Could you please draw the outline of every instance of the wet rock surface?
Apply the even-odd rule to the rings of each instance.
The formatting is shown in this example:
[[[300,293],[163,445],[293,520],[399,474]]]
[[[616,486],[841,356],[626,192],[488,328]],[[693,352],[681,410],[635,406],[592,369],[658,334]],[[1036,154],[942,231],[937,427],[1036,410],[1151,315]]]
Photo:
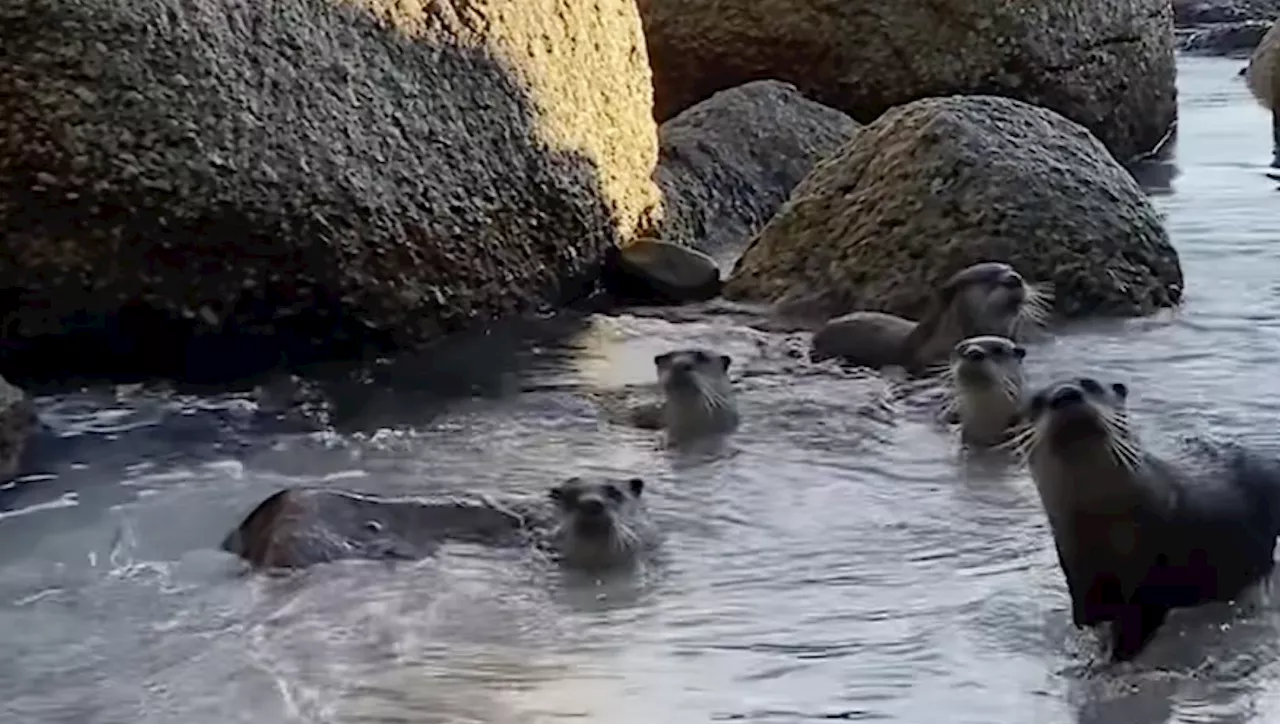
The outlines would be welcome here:
[[[767,77],[793,83],[808,97],[845,112],[866,124],[893,106],[925,97],[978,93],[1009,96],[1051,108],[1089,128],[1122,161],[1151,149],[1162,139],[1176,116],[1171,8],[1167,0],[1063,0],[1009,3],[997,0],[889,4],[867,0],[836,3],[801,0],[794,2],[748,2],[744,0],[639,0],[655,83],[655,115],[663,121],[720,90]]]
[[[440,3],[411,12],[396,3],[289,0],[274,3],[153,0],[138,2],[38,0],[0,8],[0,91],[6,99],[0,121],[0,218],[6,241],[0,279],[6,334],[0,352],[7,369],[35,375],[70,366],[92,371],[232,377],[261,366],[418,342],[455,329],[551,305],[573,296],[593,278],[604,251],[655,227],[659,194],[650,176],[658,150],[640,22],[632,3],[614,0],[580,6],[541,0]]]
[[[676,236],[730,266],[752,236],[764,225],[816,163],[833,152],[857,130],[858,124],[842,112],[807,99],[791,84],[768,80],[749,83],[717,93],[662,124],[659,130],[659,164],[653,175],[663,193],[667,235]]]
[[[787,203],[752,242],[726,284],[726,298],[765,301],[821,320],[856,310],[881,310],[917,320],[939,281],[974,262],[994,260],[1008,261],[1032,282],[1053,282],[1058,312],[1065,316],[1145,314],[1179,302],[1184,284],[1179,259],[1151,203],[1131,177],[1088,130],[1047,109],[988,95],[925,99],[893,110],[861,131],[798,186]]]

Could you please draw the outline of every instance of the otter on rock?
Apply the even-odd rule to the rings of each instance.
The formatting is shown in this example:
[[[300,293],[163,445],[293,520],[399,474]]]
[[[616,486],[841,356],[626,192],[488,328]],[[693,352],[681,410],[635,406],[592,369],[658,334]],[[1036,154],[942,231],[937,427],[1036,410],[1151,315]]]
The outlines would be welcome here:
[[[1053,298],[1052,284],[1031,285],[1009,264],[1002,262],[982,262],[968,267],[951,276],[942,286],[919,323],[883,312],[857,311],[830,320],[814,335],[811,345],[811,358],[815,361],[837,358],[849,363],[877,369],[893,365],[901,366],[913,375],[920,375],[946,360],[953,347],[963,339],[983,335],[995,335],[1016,339],[1024,323],[1029,322],[1041,327],[1047,320]]]
[[[622,481],[588,481],[574,477],[551,488],[545,497],[473,498],[384,498],[347,491],[294,487],[278,491],[259,504],[221,544],[221,549],[237,555],[259,568],[299,568],[342,559],[417,559],[429,555],[439,543],[450,540],[505,546],[534,545],[569,566],[594,569],[625,565],[657,544],[657,532],[649,520],[642,498],[645,482],[638,477]]]
[[[665,429],[669,444],[680,444],[713,435],[730,433],[736,429],[740,421],[735,395],[728,372],[733,360],[730,355],[695,348],[670,351],[653,357],[663,398],[660,402],[640,406],[632,411],[632,422],[638,426],[653,429]]]
[[[1025,380],[1023,365],[1027,350],[1006,337],[990,335],[966,338],[953,348],[948,373],[951,396],[946,419],[960,425],[961,439],[965,444],[986,447],[1007,441],[1012,428],[1019,424]]]
[[[1270,112],[1272,118],[1273,168],[1280,168],[1280,22],[1276,22],[1264,36],[1254,51],[1243,73],[1249,91],[1259,103]]]
[[[1027,426],[1010,444],[1026,457],[1050,526],[1072,604],[1072,620],[1078,628],[1110,622],[1111,660],[1126,662],[1142,652],[1172,609],[1230,600],[1272,572],[1275,542],[1280,530],[1280,467],[1275,460],[1263,460],[1239,446],[1197,442],[1176,460],[1165,460],[1144,450],[1130,428],[1127,411],[1128,387],[1084,377],[1047,386],[1034,394],[1028,403]]]

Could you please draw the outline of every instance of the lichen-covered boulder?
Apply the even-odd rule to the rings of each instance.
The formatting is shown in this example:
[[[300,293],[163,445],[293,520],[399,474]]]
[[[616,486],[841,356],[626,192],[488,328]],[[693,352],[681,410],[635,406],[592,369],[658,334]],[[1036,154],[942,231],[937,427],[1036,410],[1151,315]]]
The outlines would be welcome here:
[[[821,159],[831,154],[855,132],[859,125],[844,113],[805,98],[793,85],[765,79],[719,92],[662,124],[659,129],[659,162],[654,174],[664,199],[664,237],[680,239],[706,252],[728,267],[753,235],[771,218],[793,189]]]
[[[0,7],[0,90],[0,226],[4,232],[0,282],[6,333],[0,352],[10,366],[118,365],[132,372],[228,371],[291,357],[340,355],[373,344],[409,344],[481,321],[554,303],[592,281],[605,249],[656,229],[660,197],[651,175],[658,154],[650,75],[638,13],[631,0],[488,0],[399,3],[388,0],[33,0]]]
[[[1154,208],[1137,184],[1088,130],[1052,111],[1009,99],[989,96],[956,96],[918,101],[895,109],[861,130],[832,157],[820,163],[749,246],[725,286],[726,298],[777,303],[820,320],[857,310],[877,310],[917,320],[934,292],[933,283],[979,261],[1008,261],[1032,282],[1053,282],[1056,311],[1063,316],[1144,314],[1179,302],[1184,284],[1179,261]]]
[[[768,77],[793,83],[808,97],[848,113],[858,122],[869,123],[890,107],[921,98],[966,93],[989,93],[1017,98],[1056,110],[1092,130],[1118,158],[1128,159],[1157,145],[1176,117],[1175,65],[1169,0],[898,0],[842,0],[639,0],[654,76],[656,118],[663,121],[721,89]]]

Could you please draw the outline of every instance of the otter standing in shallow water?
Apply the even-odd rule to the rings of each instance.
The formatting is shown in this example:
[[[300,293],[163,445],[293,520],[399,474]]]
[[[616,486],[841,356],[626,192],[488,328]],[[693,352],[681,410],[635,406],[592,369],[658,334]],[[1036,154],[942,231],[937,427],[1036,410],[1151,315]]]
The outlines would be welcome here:
[[[588,482],[575,477],[551,488],[546,498],[383,498],[351,492],[292,487],[275,493],[256,507],[220,546],[261,568],[300,568],[344,558],[417,559],[429,555],[439,543],[448,540],[497,545],[535,545],[569,566],[592,569],[623,565],[657,544],[657,532],[648,518],[642,498],[644,480]]]
[[[1015,339],[1025,321],[1040,325],[1046,321],[1052,299],[1052,289],[1049,284],[1029,285],[1011,265],[1001,262],[984,262],[969,266],[947,279],[919,324],[884,312],[858,311],[830,320],[813,336],[810,357],[816,361],[836,357],[850,363],[877,369],[894,365],[901,366],[914,375],[922,374],[937,363],[944,363],[953,347],[963,339],[983,335],[997,335]]]
[[[966,338],[953,348],[948,376],[951,388],[950,408],[947,419],[960,425],[961,439],[967,445],[989,447],[1006,441],[1012,428],[1019,422],[1023,402],[1025,349],[1008,338],[991,335]]]
[[[1027,429],[1011,444],[1025,454],[1053,534],[1060,563],[1072,601],[1072,622],[1081,627],[1111,622],[1111,660],[1130,660],[1143,650],[1172,609],[1231,599],[1272,572],[1275,542],[1280,530],[1280,464],[1257,458],[1238,446],[1201,444],[1173,463],[1144,451],[1128,425],[1126,385],[1085,378],[1047,386],[1030,398]]]
[[[735,395],[728,372],[733,360],[730,356],[701,349],[681,349],[654,356],[654,362],[663,399],[659,402],[640,406],[632,411],[632,422],[638,426],[650,429],[665,429],[668,444],[677,445],[714,435],[726,434],[735,431],[740,421]]]

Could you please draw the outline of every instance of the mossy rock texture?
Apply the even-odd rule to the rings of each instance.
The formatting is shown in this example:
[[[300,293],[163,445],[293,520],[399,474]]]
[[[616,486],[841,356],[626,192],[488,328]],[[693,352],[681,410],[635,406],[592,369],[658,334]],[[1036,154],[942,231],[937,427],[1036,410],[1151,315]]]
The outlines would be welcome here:
[[[807,96],[867,124],[892,107],[918,99],[955,94],[987,94],[1011,97],[1053,109],[1091,129],[1118,158],[1128,160],[1157,146],[1177,116],[1172,8],[1166,0],[840,0],[638,0],[654,73],[656,117],[662,122],[718,91],[762,78],[792,82]]]
[[[1033,282],[1053,282],[1058,313],[1069,318],[1090,315],[1142,315],[1179,302],[1184,284],[1179,259],[1153,206],[1132,177],[1088,130],[1048,109],[995,96],[956,96],[918,101],[895,109],[861,130],[833,156],[820,163],[749,246],[726,283],[725,297],[775,303],[798,314],[824,319],[857,310],[880,310],[918,320],[941,280],[978,261],[1007,261]]]
[[[657,230],[661,199],[651,175],[658,155],[650,73],[638,11],[630,0],[446,0],[430,3],[375,0],[30,0],[0,8],[0,227],[3,231],[0,296],[6,316],[1,354],[10,369],[73,366],[144,373],[225,372],[292,359],[347,354],[374,345],[412,344],[497,318],[556,305],[589,285],[607,248]]]
[[[679,239],[707,253],[728,267],[818,162],[837,150],[860,126],[842,112],[807,99],[791,84],[766,79],[721,91],[664,122],[659,129],[659,163],[654,175],[664,198],[664,236]]]

